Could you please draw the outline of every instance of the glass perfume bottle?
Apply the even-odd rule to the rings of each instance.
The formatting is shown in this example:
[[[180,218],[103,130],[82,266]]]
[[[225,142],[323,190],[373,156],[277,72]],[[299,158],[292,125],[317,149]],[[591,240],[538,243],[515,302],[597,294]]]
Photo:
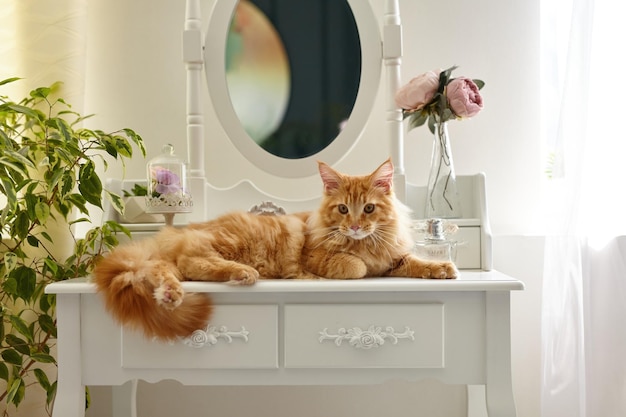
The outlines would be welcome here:
[[[457,241],[446,239],[446,231],[442,219],[437,218],[433,218],[426,221],[425,235],[423,239],[416,242],[415,247],[415,254],[421,259],[433,261],[443,261],[456,262]]]

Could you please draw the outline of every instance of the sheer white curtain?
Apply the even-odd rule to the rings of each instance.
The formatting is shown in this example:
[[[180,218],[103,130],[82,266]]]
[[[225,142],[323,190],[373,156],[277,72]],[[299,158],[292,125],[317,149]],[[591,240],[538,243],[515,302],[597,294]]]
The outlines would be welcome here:
[[[0,0],[0,80],[20,76],[23,80],[2,86],[0,93],[17,101],[24,97],[34,88],[48,86],[57,81],[64,82],[59,94],[71,104],[73,110],[83,113],[85,73],[87,14],[87,0]],[[14,417],[47,417],[45,391],[36,389],[27,395],[25,401],[20,404],[19,411],[10,406],[7,410],[0,409],[1,416],[5,412]],[[0,193],[0,207],[4,207],[6,200]],[[66,245],[56,245],[64,249],[71,248],[71,241]],[[0,379],[0,392],[4,390],[2,384],[6,382]],[[54,236],[55,242],[59,243],[58,238]]]
[[[542,130],[550,158],[550,175],[546,203],[549,228],[546,240],[542,312],[542,417],[626,417],[626,237],[626,183],[626,127],[622,124],[626,86],[621,75],[626,59],[621,43],[626,39],[626,2],[610,0],[541,0],[542,14]]]
[[[1,0],[0,5],[0,17],[3,23],[0,29],[0,80],[16,76],[24,79],[5,87],[2,93],[16,100],[26,95],[34,88],[48,86],[57,81],[62,81],[61,96],[72,105],[74,110],[82,112],[84,97],[87,18],[87,0]]]

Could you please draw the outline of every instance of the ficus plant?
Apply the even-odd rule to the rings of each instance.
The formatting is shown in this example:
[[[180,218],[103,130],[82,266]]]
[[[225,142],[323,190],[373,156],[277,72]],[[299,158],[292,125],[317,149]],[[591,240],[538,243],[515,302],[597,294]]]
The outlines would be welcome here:
[[[32,390],[44,389],[47,402],[41,406],[51,413],[56,390],[56,360],[51,350],[56,342],[55,296],[44,293],[45,286],[49,283],[88,275],[99,255],[118,244],[118,233],[129,235],[128,230],[112,220],[95,227],[91,224],[90,205],[102,209],[103,198],[107,198],[118,211],[123,212],[123,202],[121,197],[104,189],[97,168],[107,168],[109,161],[123,161],[132,157],[135,147],[146,157],[142,138],[132,130],[126,128],[112,133],[81,127],[87,117],[75,112],[67,102],[57,96],[60,83],[47,87],[35,88],[27,98],[15,102],[0,93],[0,194],[0,238],[0,410],[8,416],[7,406],[17,407]],[[78,237],[75,226],[86,221],[92,228]],[[0,81],[0,87],[20,80],[11,78]]]

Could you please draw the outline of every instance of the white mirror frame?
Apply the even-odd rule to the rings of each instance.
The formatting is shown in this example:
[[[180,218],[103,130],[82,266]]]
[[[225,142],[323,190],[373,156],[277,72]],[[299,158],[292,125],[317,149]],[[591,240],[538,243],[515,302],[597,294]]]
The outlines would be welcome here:
[[[227,86],[225,68],[225,53],[228,29],[238,0],[218,0],[215,4],[210,16],[205,40],[204,53],[205,71],[209,93],[216,113],[227,135],[240,152],[253,164],[264,171],[280,177],[291,178],[306,177],[317,173],[317,160],[322,160],[331,165],[340,160],[354,146],[362,132],[370,115],[380,83],[382,60],[382,42],[379,27],[368,0],[347,0],[352,10],[358,29],[361,46],[361,77],[355,104],[345,127],[335,139],[326,148],[315,154],[304,158],[294,159],[281,158],[266,151],[253,141],[245,131],[233,108]]]

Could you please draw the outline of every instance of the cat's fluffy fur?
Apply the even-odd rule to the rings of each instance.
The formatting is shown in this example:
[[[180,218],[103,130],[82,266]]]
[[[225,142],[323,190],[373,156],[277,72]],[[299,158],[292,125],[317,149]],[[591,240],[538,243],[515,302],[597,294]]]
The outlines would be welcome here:
[[[423,261],[413,255],[409,212],[395,197],[392,189],[393,165],[389,159],[370,175],[350,176],[339,173],[324,163],[318,164],[324,187],[322,202],[316,212],[271,216],[234,212],[204,223],[194,224],[181,229],[165,228],[154,237],[120,246],[97,264],[93,276],[98,289],[104,295],[106,307],[120,323],[143,331],[146,336],[166,340],[190,335],[194,330],[204,327],[210,316],[213,304],[205,294],[184,294],[180,280],[228,282],[250,285],[258,279],[297,279],[306,278],[353,279],[377,276],[391,276],[421,278],[456,278],[457,271],[453,263]]]

